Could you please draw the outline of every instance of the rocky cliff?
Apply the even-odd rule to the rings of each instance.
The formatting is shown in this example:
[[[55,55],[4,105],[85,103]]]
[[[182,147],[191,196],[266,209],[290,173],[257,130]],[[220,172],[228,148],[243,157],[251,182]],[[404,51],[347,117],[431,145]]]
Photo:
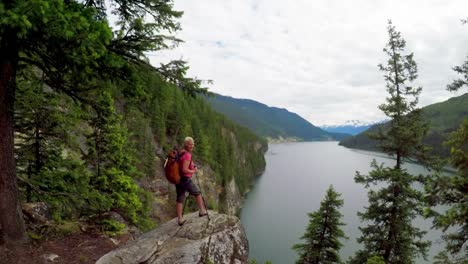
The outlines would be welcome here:
[[[177,223],[177,219],[173,219],[156,229],[142,235],[137,239],[101,257],[95,264],[150,264],[215,263],[240,264],[248,262],[248,242],[243,228],[238,217],[221,214],[210,211],[209,219],[206,217],[199,217],[197,212],[185,216],[186,222],[181,228]]]
[[[243,198],[235,181],[232,178],[224,189],[225,191],[224,201],[221,201],[220,196],[223,188],[216,182],[213,170],[207,165],[199,165],[199,169],[193,180],[198,186],[199,184],[207,205],[211,209],[218,210],[221,203],[225,204],[224,213],[231,215],[237,215],[242,205]],[[151,192],[154,198],[152,202],[152,215],[159,225],[175,217],[175,187],[166,180],[164,174],[162,167],[163,160],[156,157],[154,166],[155,170],[155,174],[151,177],[145,177],[138,180],[140,185],[146,190]],[[185,211],[187,212],[191,210],[190,205]],[[192,196],[187,199],[194,200]],[[194,204],[190,200],[188,204]]]

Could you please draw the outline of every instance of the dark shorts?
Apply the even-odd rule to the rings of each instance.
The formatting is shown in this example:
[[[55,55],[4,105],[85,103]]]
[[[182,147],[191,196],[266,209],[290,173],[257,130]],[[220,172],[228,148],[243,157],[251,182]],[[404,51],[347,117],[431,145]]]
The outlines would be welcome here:
[[[200,190],[199,190],[198,186],[195,185],[190,178],[182,177],[180,183],[175,185],[176,187],[177,198],[176,201],[180,203],[183,203],[185,199],[185,194],[187,191],[191,195],[197,196],[197,195],[201,194]]]

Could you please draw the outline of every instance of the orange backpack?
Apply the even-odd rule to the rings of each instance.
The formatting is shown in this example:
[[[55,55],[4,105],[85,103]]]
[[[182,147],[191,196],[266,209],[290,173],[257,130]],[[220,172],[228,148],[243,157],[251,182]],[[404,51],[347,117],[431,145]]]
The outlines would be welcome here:
[[[173,184],[178,184],[180,183],[181,173],[182,175],[181,170],[182,168],[179,163],[180,158],[185,154],[185,151],[179,151],[175,149],[167,153],[167,157],[164,164],[165,175],[168,181]]]

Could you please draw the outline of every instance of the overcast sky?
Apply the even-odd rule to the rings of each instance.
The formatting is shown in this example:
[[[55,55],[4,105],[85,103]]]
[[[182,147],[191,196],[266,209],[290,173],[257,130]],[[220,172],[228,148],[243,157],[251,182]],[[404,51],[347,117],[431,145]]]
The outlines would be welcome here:
[[[153,64],[172,59],[183,59],[189,62],[190,68],[189,75],[201,79],[210,79],[215,82],[209,86],[210,91],[233,97],[252,99],[271,106],[285,108],[300,115],[315,125],[341,124],[348,120],[379,121],[386,117],[376,108],[387,96],[382,75],[376,66],[387,59],[382,51],[387,41],[387,20],[391,19],[407,43],[407,50],[414,53],[419,70],[419,77],[415,83],[424,87],[420,98],[421,106],[439,102],[463,93],[449,93],[444,87],[457,76],[451,68],[462,63],[468,53],[468,25],[462,25],[460,19],[468,17],[468,0],[394,0],[390,1],[372,0],[293,0],[175,0],[175,9],[186,12],[180,22],[183,29],[176,36],[186,41],[173,50],[149,56]]]

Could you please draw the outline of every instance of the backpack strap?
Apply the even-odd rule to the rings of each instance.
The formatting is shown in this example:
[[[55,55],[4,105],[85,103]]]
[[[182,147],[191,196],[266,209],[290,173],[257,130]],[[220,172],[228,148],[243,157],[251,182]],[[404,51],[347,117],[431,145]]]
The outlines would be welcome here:
[[[177,152],[178,157],[177,157],[179,161],[187,152],[188,151],[182,150]]]

